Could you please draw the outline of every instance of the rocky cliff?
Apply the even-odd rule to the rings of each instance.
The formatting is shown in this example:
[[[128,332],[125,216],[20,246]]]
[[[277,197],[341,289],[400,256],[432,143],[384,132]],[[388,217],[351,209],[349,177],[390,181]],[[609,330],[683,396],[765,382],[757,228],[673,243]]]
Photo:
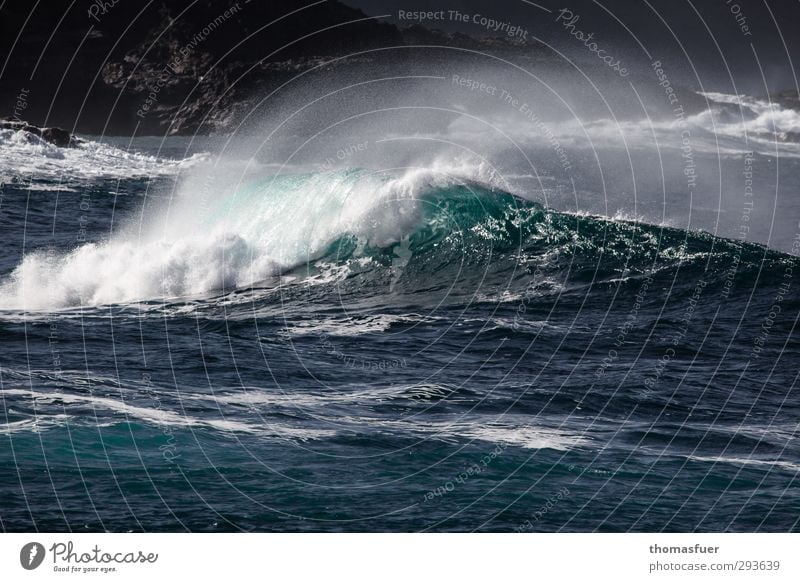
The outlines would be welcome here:
[[[0,116],[44,126],[58,125],[79,133],[127,135],[164,135],[223,132],[232,127],[248,108],[248,99],[263,95],[302,72],[326,63],[338,56],[360,53],[359,57],[324,65],[331,68],[374,57],[370,49],[422,42],[463,46],[504,48],[504,41],[475,39],[416,28],[401,30],[336,1],[302,2],[295,0],[155,0],[146,4],[121,0],[55,0],[34,4],[26,0],[9,0],[0,7],[0,55],[6,55],[0,74]]]

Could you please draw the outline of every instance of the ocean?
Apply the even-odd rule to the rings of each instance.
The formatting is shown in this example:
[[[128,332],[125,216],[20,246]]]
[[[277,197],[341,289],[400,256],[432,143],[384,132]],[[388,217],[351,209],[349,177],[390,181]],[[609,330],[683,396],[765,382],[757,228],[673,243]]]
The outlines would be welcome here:
[[[218,140],[175,138],[112,139],[87,136],[76,148],[57,148],[25,133],[0,129],[0,223],[4,237],[0,250],[0,530],[12,531],[471,531],[514,532],[799,531],[800,527],[800,407],[798,393],[800,278],[797,197],[800,180],[799,145],[774,135],[794,128],[799,115],[751,98],[711,94],[713,107],[686,120],[621,124],[626,146],[655,177],[650,133],[681,166],[677,186],[650,191],[650,201],[634,207],[581,208],[578,199],[610,188],[587,169],[597,156],[625,155],[602,135],[613,130],[599,122],[588,127],[592,149],[579,143],[588,128],[555,127],[543,142],[521,144],[530,157],[552,149],[556,138],[573,157],[569,179],[558,154],[546,177],[444,154],[401,166],[359,164],[358,153],[374,148],[375,140],[342,142],[318,165],[223,160]],[[694,165],[730,175],[715,204],[685,205],[671,215],[664,209],[691,190]],[[747,126],[723,119],[731,104],[748,110]],[[680,136],[683,123],[693,131],[690,161]],[[760,203],[771,187],[782,205]],[[757,224],[749,207],[773,216]],[[461,124],[452,134],[479,141]],[[702,206],[686,223],[685,210]]]

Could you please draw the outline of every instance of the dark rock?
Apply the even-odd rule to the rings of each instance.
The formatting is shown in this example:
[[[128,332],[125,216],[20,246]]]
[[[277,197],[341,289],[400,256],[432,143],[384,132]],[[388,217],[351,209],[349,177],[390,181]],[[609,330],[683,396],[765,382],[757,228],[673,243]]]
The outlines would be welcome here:
[[[43,128],[32,125],[20,120],[10,119],[0,119],[0,129],[4,129],[18,131],[23,131],[35,135],[41,139],[58,147],[72,147],[78,144],[82,141],[66,130],[56,127],[47,127]]]
[[[776,103],[785,109],[791,109],[796,111],[800,111],[800,96],[796,90],[788,90],[770,95],[770,100],[774,103]]]
[[[223,131],[233,123],[238,103],[266,87],[273,88],[315,63],[314,58],[325,58],[373,48],[381,44],[402,44],[402,37],[394,26],[368,18],[360,11],[333,0],[310,5],[292,0],[253,2],[229,0],[156,0],[144,6],[136,2],[98,3],[53,0],[39,7],[26,0],[7,0],[0,5],[0,51],[7,65],[0,77],[0,113],[30,120],[35,125],[63,125],[88,134],[186,134]],[[279,71],[263,65],[275,62],[289,64]],[[48,137],[63,144],[65,135],[51,132]]]
[[[86,134],[151,135],[230,132],[249,111],[248,101],[263,96],[311,69],[336,70],[390,57],[390,52],[375,49],[423,44],[455,46],[485,50],[518,50],[521,45],[500,39],[475,39],[462,34],[427,31],[420,26],[402,30],[335,0],[310,5],[293,0],[254,2],[227,0],[156,0],[144,6],[136,2],[98,3],[53,0],[35,9],[28,0],[6,0],[0,9],[0,54],[9,55],[0,82],[0,112],[26,118],[36,125],[62,125]],[[50,134],[50,139],[64,144],[64,134]]]
[[[61,128],[53,127],[48,128],[42,128],[40,135],[42,139],[50,143],[59,147],[69,147],[73,145],[74,137],[67,131]]]

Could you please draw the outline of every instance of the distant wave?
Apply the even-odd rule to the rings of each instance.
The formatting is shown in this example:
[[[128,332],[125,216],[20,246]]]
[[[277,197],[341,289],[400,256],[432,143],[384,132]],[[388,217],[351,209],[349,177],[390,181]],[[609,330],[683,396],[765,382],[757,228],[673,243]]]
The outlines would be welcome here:
[[[797,141],[800,136],[800,112],[792,109],[784,109],[779,104],[745,95],[732,95],[720,93],[709,92],[700,94],[711,100],[716,106],[697,116],[698,120],[709,121],[714,120],[713,126],[710,122],[707,128],[731,135],[738,135],[747,134],[753,137],[773,137],[779,140],[788,140]],[[732,109],[723,107],[732,104]]]
[[[719,93],[699,93],[708,100],[708,107],[701,112],[674,114],[633,119],[603,118],[575,119],[556,121],[541,120],[539,130],[531,132],[528,126],[502,112],[486,115],[484,121],[468,117],[457,118],[448,128],[448,135],[486,140],[494,137],[485,131],[485,121],[508,136],[512,136],[516,143],[527,146],[548,146],[571,149],[576,148],[601,148],[673,150],[683,148],[682,131],[689,130],[693,151],[711,154],[736,155],[751,151],[766,156],[800,157],[800,112],[782,107],[778,104],[744,95],[731,95]]]
[[[82,140],[73,147],[58,147],[31,133],[22,130],[0,129],[0,151],[3,157],[0,166],[0,182],[12,184],[16,183],[36,189],[45,190],[69,189],[70,185],[93,179],[130,179],[173,174],[203,159],[205,155],[197,154],[185,160],[173,160],[150,155],[126,151],[102,142]]]

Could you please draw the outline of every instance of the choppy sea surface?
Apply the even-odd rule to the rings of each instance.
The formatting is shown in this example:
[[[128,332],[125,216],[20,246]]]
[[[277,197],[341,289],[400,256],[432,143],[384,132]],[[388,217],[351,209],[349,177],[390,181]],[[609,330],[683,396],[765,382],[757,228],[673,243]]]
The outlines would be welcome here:
[[[800,528],[800,402],[798,398],[800,247],[789,235],[779,247],[660,224],[548,208],[479,165],[433,164],[400,170],[264,168],[224,189],[197,187],[187,196],[176,185],[208,163],[207,154],[186,151],[182,141],[114,143],[90,139],[75,149],[60,149],[11,131],[0,134],[3,157],[0,226],[0,530],[13,531],[796,531]],[[780,159],[798,187],[797,159],[788,152],[754,152],[753,160]],[[731,151],[725,163],[746,168],[746,153]]]

